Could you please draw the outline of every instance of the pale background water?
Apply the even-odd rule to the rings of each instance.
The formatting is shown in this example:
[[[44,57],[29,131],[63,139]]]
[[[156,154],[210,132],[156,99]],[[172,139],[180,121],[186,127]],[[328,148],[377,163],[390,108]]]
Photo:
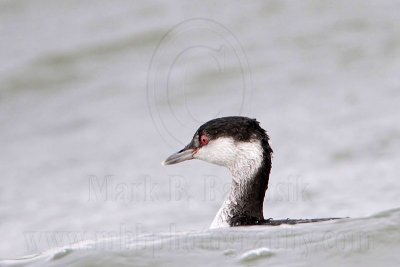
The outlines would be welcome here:
[[[0,1],[0,237],[0,265],[69,266],[185,266],[189,265],[310,266],[315,265],[380,266],[398,266],[400,259],[400,171],[400,3],[393,1],[256,1],[249,2],[179,1],[24,1]],[[273,167],[264,212],[267,218],[301,218],[347,216],[352,218],[340,222],[284,227],[249,227],[212,231],[207,229],[222,202],[230,181],[228,170],[196,160],[164,168],[160,162],[188,142],[199,125],[212,118],[227,115],[244,115],[257,118],[270,135],[274,152]]]

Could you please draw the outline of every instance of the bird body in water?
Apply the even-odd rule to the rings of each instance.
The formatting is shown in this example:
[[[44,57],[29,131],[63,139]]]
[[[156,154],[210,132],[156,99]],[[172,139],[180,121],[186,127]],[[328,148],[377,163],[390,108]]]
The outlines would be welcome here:
[[[199,127],[189,144],[181,150],[167,158],[162,165],[169,165],[192,159],[198,159],[228,168],[232,175],[232,181],[230,191],[222,206],[219,210],[212,223],[210,228],[215,228],[248,225],[272,225],[305,223],[332,220],[338,218],[304,219],[291,219],[275,220],[269,219],[265,220],[263,214],[263,204],[266,191],[268,187],[269,177],[271,169],[272,150],[269,143],[269,137],[264,129],[260,127],[258,120],[236,116],[213,119]]]

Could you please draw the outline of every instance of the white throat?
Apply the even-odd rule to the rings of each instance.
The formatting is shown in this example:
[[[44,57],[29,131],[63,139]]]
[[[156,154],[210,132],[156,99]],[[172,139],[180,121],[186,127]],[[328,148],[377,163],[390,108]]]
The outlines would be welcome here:
[[[256,139],[245,142],[235,142],[233,138],[227,137],[222,137],[215,140],[211,140],[208,144],[200,149],[194,156],[195,158],[226,167],[230,170],[233,178],[231,189],[227,197],[210,226],[211,229],[229,226],[228,221],[230,214],[229,207],[236,204],[235,202],[244,191],[242,189],[252,183],[252,179],[257,173],[263,161],[263,150],[260,141]]]

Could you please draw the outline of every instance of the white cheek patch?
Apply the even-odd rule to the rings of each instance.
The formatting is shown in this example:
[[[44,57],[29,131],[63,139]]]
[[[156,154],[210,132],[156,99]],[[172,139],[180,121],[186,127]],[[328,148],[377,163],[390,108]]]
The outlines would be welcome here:
[[[231,172],[235,181],[240,182],[240,180],[253,177],[261,165],[263,158],[263,150],[259,140],[254,140],[246,142],[236,142],[230,137],[222,137],[215,140],[211,140],[207,145],[199,149],[195,155],[194,153],[194,158],[206,161],[215,164],[227,167]]]
[[[209,162],[215,164],[223,166],[227,166],[234,161],[236,156],[235,153],[236,148],[234,142],[232,138],[219,138],[215,140],[211,140],[209,143],[198,150],[194,157],[195,158]]]

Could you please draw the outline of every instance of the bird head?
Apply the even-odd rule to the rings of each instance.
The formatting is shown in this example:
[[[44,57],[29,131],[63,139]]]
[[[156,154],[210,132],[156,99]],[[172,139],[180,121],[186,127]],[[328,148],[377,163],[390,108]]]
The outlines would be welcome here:
[[[234,117],[224,117],[211,120],[200,126],[187,146],[167,158],[162,165],[170,165],[193,159],[198,159],[218,165],[227,167],[234,175],[238,170],[242,171],[253,172],[259,167],[266,156],[270,158],[272,151],[268,142],[269,138],[264,129],[259,126],[259,122],[254,119],[236,116]]]

